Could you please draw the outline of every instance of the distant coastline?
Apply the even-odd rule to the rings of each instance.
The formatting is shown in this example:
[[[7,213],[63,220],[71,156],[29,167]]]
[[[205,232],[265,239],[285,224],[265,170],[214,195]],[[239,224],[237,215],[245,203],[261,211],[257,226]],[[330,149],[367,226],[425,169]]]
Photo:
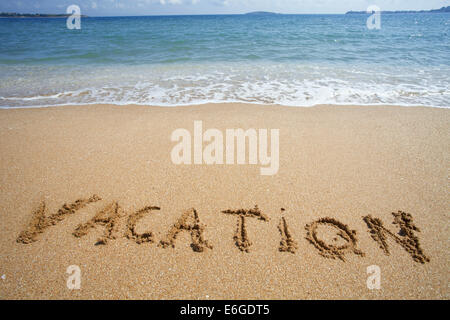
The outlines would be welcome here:
[[[2,12],[1,14],[0,12],[0,18],[66,18],[72,15],[70,14],[32,14],[12,13],[6,13]],[[82,17],[86,17],[88,16],[82,15],[80,16]]]
[[[443,7],[439,9],[428,10],[412,11],[381,11],[381,13],[386,14],[395,14],[414,13],[450,13],[450,6],[446,6],[448,7]],[[349,11],[345,13],[348,14],[367,14],[367,12],[365,11]]]

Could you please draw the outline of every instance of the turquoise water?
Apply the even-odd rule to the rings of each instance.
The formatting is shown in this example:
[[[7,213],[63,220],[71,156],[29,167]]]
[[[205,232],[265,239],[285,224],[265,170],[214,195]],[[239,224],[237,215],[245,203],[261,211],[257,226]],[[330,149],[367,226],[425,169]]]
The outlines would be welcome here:
[[[450,14],[397,14],[381,16],[381,30],[368,30],[366,26],[367,15],[354,15],[198,16],[88,18],[82,18],[82,30],[68,30],[65,19],[0,19],[0,106],[6,107],[101,103],[159,105],[167,106],[196,104],[211,102],[243,102],[300,106],[308,106],[322,103],[337,104],[371,104],[419,105],[443,107],[450,107]]]

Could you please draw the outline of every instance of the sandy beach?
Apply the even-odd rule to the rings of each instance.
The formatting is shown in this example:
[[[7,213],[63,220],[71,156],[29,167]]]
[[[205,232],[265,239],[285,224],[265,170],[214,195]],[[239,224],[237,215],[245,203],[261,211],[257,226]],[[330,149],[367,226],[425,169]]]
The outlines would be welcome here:
[[[307,108],[237,104],[213,104],[184,107],[159,107],[98,105],[0,110],[0,299],[446,299],[450,299],[448,174],[450,159],[450,110],[440,108],[379,106],[319,106]],[[223,132],[229,128],[279,129],[279,171],[271,176],[260,175],[260,165],[176,165],[171,160],[173,130],[183,128],[192,131],[195,120],[203,121],[204,129],[215,128]],[[66,269],[72,265],[80,266],[81,286],[79,290],[68,290]],[[371,290],[367,286],[367,266],[380,266],[382,288]],[[392,233],[380,240],[370,229],[379,220]],[[233,214],[244,208],[241,215]]]

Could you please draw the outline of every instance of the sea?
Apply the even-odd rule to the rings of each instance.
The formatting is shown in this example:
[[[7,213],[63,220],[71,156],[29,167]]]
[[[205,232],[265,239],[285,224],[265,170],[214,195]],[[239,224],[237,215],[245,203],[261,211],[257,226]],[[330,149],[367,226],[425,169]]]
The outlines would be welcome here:
[[[315,15],[206,15],[184,16],[108,17],[81,17],[81,29],[68,29],[65,18],[0,18],[0,107],[7,108],[98,104],[172,106],[235,102],[306,107],[320,104],[343,105],[396,105],[407,106],[450,107],[450,13],[410,13],[406,14],[381,14],[380,29],[369,29],[366,24],[369,14]]]

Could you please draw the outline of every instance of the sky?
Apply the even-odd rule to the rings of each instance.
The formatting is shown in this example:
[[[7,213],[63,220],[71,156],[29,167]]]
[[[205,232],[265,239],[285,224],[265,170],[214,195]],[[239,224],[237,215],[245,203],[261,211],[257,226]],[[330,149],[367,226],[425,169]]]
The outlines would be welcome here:
[[[268,11],[282,13],[312,14],[317,13],[333,13],[337,14],[352,10],[364,11],[371,5],[376,5],[383,10],[424,10],[435,9],[450,5],[450,0],[0,0],[0,12],[41,13],[65,13],[67,7],[74,4],[81,8],[81,14],[91,16],[117,16],[140,15],[214,14],[236,14],[254,11]]]

